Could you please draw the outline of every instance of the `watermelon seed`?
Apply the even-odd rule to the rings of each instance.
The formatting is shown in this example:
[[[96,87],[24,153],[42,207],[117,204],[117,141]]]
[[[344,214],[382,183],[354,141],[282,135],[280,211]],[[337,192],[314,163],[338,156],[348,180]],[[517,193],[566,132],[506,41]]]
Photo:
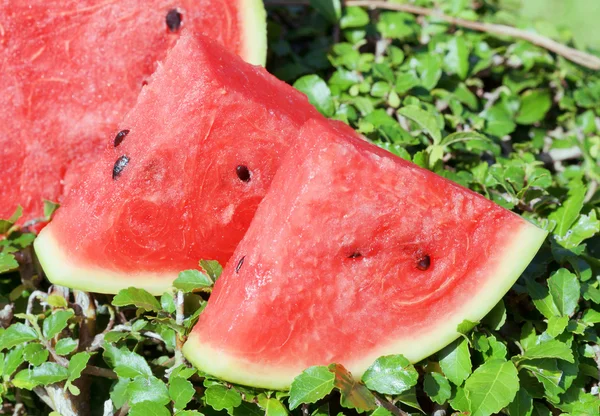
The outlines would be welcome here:
[[[249,182],[251,178],[251,174],[247,166],[243,165],[238,165],[236,168],[236,173],[239,179],[244,182]]]
[[[123,155],[114,164],[112,176],[113,180],[117,179],[120,175],[129,162],[130,160],[129,156]]]
[[[362,257],[362,254],[359,252],[357,251],[353,253],[349,256],[347,257],[350,259],[354,259]]]
[[[114,142],[114,146],[115,148],[120,145],[127,135],[129,134],[130,130],[128,129],[123,129],[125,130],[121,130],[115,137]]]
[[[425,255],[425,256],[419,259],[417,263],[417,268],[422,271],[423,271],[427,270],[430,266],[431,264],[431,260],[429,255]]]
[[[244,255],[239,261],[237,265],[236,266],[235,270],[236,274],[240,272],[239,271],[244,263],[245,257]]]
[[[174,32],[178,31],[181,25],[182,17],[181,13],[179,13],[176,9],[172,9],[168,11],[166,18],[166,23],[168,27],[171,32]]]

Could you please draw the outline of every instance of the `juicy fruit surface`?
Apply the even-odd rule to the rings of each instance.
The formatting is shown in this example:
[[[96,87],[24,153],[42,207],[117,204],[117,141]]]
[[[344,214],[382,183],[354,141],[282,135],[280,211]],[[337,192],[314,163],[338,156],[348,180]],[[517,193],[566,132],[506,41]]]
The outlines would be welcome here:
[[[24,209],[23,221],[43,216],[43,198],[59,202],[105,147],[109,136],[116,133],[116,125],[133,105],[146,80],[156,70],[156,62],[163,59],[184,28],[192,29],[214,38],[235,52],[241,52],[243,46],[238,8],[248,0],[154,0],[141,2],[137,0],[108,1],[36,0],[32,1],[0,0],[0,55],[2,74],[0,81],[0,162],[2,173],[0,180],[0,218],[8,218],[20,203]],[[167,25],[167,16],[172,9],[181,15],[179,29],[173,16]]]
[[[420,360],[456,337],[456,325],[464,319],[479,319],[492,308],[514,282],[543,240],[545,233],[521,218],[486,199],[443,178],[396,157],[360,139],[346,126],[310,121],[279,171],[252,224],[216,285],[212,295],[185,347],[187,357],[205,371],[235,382],[282,389],[306,367],[336,362],[345,365],[358,377],[380,354],[403,353],[411,360]],[[455,313],[476,301],[482,295],[486,305],[473,306],[477,311]],[[503,269],[507,253],[516,257],[516,270]]]
[[[144,89],[136,105],[117,130],[129,132],[116,134],[111,139],[111,144],[67,198],[52,222],[41,234],[36,242],[36,251],[51,281],[86,289],[93,283],[95,291],[111,292],[130,285],[145,288],[144,274],[154,273],[162,282],[162,290],[169,287],[179,271],[197,267],[199,259],[215,259],[225,264],[245,232],[276,171],[282,158],[306,119],[317,114],[304,95],[270,75],[263,68],[249,65],[207,38],[199,40],[189,32],[184,34]],[[65,266],[46,267],[53,255],[40,249],[50,237],[56,242],[68,267],[80,267],[79,275],[66,276]],[[103,286],[102,276],[94,274],[99,270],[113,271],[114,281]]]

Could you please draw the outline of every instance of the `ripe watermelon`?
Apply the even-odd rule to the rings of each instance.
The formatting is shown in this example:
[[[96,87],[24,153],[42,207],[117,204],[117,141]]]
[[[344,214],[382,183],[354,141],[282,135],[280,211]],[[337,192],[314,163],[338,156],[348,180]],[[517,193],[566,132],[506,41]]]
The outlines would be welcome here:
[[[319,115],[304,95],[269,74],[264,68],[252,66],[208,39],[200,39],[189,32],[183,35],[141,93],[136,105],[120,124],[107,149],[86,173],[83,179],[71,192],[49,226],[42,231],[34,244],[38,257],[50,281],[74,288],[101,293],[116,293],[123,288],[135,285],[158,295],[168,288],[181,270],[197,267],[200,259],[214,259],[225,264],[244,234],[278,167],[282,157],[306,120]]]
[[[378,356],[401,353],[415,363],[457,338],[456,326],[464,320],[478,321],[501,299],[531,260],[547,234],[528,222],[475,193],[367,143],[342,123],[311,120],[304,127],[301,135],[280,168],[249,229],[217,283],[206,307],[184,347],[185,356],[203,371],[232,382],[274,389],[288,388],[295,376],[308,366],[342,363],[358,378]]]
[[[0,218],[8,218],[20,203],[25,210],[21,222],[43,216],[43,198],[58,202],[103,150],[108,136],[116,133],[117,124],[134,104],[143,85],[156,68],[156,62],[163,59],[184,28],[193,29],[218,40],[229,49],[255,64],[264,64],[266,53],[266,25],[264,8],[261,0],[125,0],[100,2],[96,0],[2,0],[0,4],[0,54],[2,73],[0,80],[0,162],[2,173],[0,180]]]

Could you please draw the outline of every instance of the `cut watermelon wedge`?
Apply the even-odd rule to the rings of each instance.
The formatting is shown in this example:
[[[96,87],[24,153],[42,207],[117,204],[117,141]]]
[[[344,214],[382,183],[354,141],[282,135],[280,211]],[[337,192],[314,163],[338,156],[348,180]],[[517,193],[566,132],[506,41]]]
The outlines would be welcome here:
[[[219,41],[229,49],[255,64],[264,64],[266,57],[266,14],[261,0],[130,0],[108,1],[86,0],[9,0],[0,2],[0,56],[2,71],[0,83],[0,164],[2,171],[0,182],[0,218],[8,218],[19,204],[25,209],[21,222],[43,217],[43,199],[59,201],[105,148],[108,137],[117,133],[117,124],[134,104],[143,86],[184,29],[200,32]]]
[[[184,355],[202,371],[235,383],[284,390],[302,370],[309,366],[342,363],[358,378],[380,355],[402,354],[413,362],[423,359],[458,337],[457,326],[464,320],[478,321],[492,309],[513,284],[531,260],[546,237],[546,232],[473,192],[365,142],[344,124],[311,120],[305,126],[301,136],[278,172],[247,233],[218,281],[206,307],[184,347]]]
[[[197,267],[200,259],[213,259],[225,264],[242,238],[284,155],[306,119],[320,116],[303,94],[272,76],[264,68],[251,66],[208,39],[199,40],[188,32],[180,40],[143,90],[136,105],[120,125],[107,150],[92,165],[58,210],[51,224],[42,231],[35,242],[36,253],[50,281],[73,288],[102,293],[116,293],[123,288],[134,286],[159,294],[168,289],[181,270]]]

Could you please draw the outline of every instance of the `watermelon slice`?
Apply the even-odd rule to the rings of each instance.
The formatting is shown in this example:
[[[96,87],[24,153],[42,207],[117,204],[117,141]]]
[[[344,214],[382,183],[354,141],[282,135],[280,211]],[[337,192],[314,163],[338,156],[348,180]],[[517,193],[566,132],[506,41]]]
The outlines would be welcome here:
[[[156,70],[156,62],[163,59],[184,28],[201,32],[217,40],[252,63],[264,64],[266,56],[266,31],[265,12],[261,0],[130,0],[108,1],[86,0],[10,0],[0,2],[0,58],[1,62],[0,91],[0,163],[2,170],[0,185],[0,218],[8,218],[19,204],[25,209],[21,222],[43,216],[43,199],[59,201],[103,149],[108,136],[116,134],[117,123],[134,104],[146,80]]]
[[[54,283],[93,292],[114,293],[125,287],[134,286],[159,294],[168,288],[181,270],[198,267],[199,259],[213,259],[225,264],[244,234],[278,167],[283,156],[307,118],[319,116],[304,95],[271,75],[263,68],[250,65],[207,38],[200,40],[189,32],[183,35],[141,93],[137,103],[110,139],[110,146],[87,171],[82,181],[71,192],[49,226],[42,231],[35,243],[36,252],[49,279]]]
[[[342,363],[358,378],[378,356],[402,353],[414,363],[435,352],[457,337],[456,326],[464,320],[479,321],[502,298],[529,263],[546,237],[546,232],[473,192],[365,142],[344,124],[312,120],[308,123],[277,174],[248,231],[217,283],[206,307],[184,347],[185,356],[203,371],[232,382],[274,389],[285,389],[306,366]]]

